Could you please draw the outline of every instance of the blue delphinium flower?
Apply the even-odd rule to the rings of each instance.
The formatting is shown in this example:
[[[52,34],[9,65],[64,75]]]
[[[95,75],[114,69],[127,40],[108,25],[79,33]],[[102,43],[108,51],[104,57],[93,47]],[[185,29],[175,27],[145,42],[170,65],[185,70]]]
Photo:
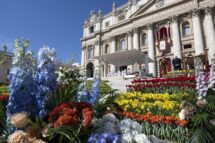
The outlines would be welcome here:
[[[35,85],[34,75],[36,66],[35,65],[35,60],[32,55],[34,54],[31,51],[27,50],[29,43],[29,41],[22,39],[24,40],[16,40],[12,67],[11,69],[8,77],[10,81],[10,87],[9,85],[10,92],[10,96],[7,107],[7,121],[9,121],[10,116],[13,114],[21,112],[28,112],[32,118],[36,117],[36,114],[38,110],[36,104],[36,99],[34,95]]]
[[[101,79],[96,77],[95,76],[92,82],[92,85],[91,92],[89,96],[90,100],[88,101],[93,105],[98,101],[100,93]]]
[[[87,85],[87,78],[85,73],[84,71],[81,75],[83,76],[83,83],[80,84],[77,95],[78,95],[78,102],[88,102],[92,104],[93,106],[98,101],[100,93],[101,79],[97,73],[98,72],[95,72],[94,77],[92,82],[92,86],[90,94],[87,90],[86,83]]]
[[[83,81],[80,85],[78,89],[77,95],[78,99],[78,102],[88,102],[89,100],[89,96],[86,85],[87,81],[87,79],[88,78],[84,77]]]
[[[45,101],[46,96],[50,93],[55,90],[57,82],[57,78],[55,72],[55,67],[54,62],[56,55],[55,50],[47,47],[43,47],[45,48],[41,48],[38,53],[38,69],[36,74],[37,86],[37,90],[36,97],[39,110],[39,114],[38,112],[40,118],[43,119],[48,115],[46,108]]]
[[[90,136],[88,140],[88,143],[121,143],[121,137],[120,135],[108,134],[94,134]]]

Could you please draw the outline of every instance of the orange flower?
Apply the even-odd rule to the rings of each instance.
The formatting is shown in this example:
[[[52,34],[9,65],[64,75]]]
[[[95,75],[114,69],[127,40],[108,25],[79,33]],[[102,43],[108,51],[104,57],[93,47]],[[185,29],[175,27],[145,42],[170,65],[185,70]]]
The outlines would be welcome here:
[[[61,116],[60,116],[56,122],[54,123],[54,127],[56,127],[66,125],[70,125],[72,120],[72,117],[66,114],[65,114]]]
[[[83,120],[82,124],[84,128],[88,128],[92,121],[93,117],[93,113],[92,109],[88,108],[85,108],[82,110]]]
[[[186,120],[180,121],[177,117],[173,116],[169,116],[157,115],[152,115],[150,112],[144,115],[139,114],[131,112],[119,112],[118,114],[126,117],[129,118],[139,121],[150,122],[151,124],[162,123],[171,125],[174,124],[179,125],[183,127],[185,127],[187,123],[187,121]]]

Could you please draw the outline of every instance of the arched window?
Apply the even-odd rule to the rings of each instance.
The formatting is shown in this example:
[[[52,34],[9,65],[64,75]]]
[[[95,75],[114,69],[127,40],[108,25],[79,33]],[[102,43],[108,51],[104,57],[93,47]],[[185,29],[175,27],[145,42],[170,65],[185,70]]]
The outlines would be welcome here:
[[[148,38],[146,34],[144,34],[146,33],[142,34],[142,46],[146,46],[148,43]]]
[[[109,44],[105,45],[104,54],[108,54],[109,52],[109,45],[107,45]]]
[[[124,38],[120,40],[120,50],[126,50],[127,48],[127,46],[125,38]]]
[[[183,37],[186,37],[190,35],[191,33],[190,23],[186,21],[186,23],[185,21],[182,25],[182,31]]]
[[[90,58],[92,58],[94,55],[94,50],[93,46],[89,46],[91,47],[88,47],[87,57]]]

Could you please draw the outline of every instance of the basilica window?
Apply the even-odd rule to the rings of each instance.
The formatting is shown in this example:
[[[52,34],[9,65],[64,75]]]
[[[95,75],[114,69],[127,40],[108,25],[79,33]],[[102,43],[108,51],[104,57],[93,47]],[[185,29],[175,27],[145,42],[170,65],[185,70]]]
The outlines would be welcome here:
[[[160,30],[160,40],[166,40],[168,35],[168,32],[166,27],[162,27]]]
[[[142,42],[142,46],[146,46],[148,43],[148,38],[146,34],[144,34],[146,33],[142,34],[142,40],[141,38]]]
[[[94,50],[93,46],[89,46],[91,47],[88,47],[87,53],[87,57],[88,59],[93,57],[94,55]]]
[[[118,46],[120,46],[119,50],[126,50],[127,48],[126,39],[124,38],[120,40],[120,45]]]
[[[120,15],[118,18],[119,21],[121,21],[125,19],[125,15]]]
[[[94,26],[91,26],[89,29],[90,34],[93,33],[94,33]]]
[[[106,22],[105,23],[105,27],[109,27],[110,26],[110,22],[108,21]]]
[[[109,45],[105,45],[104,54],[108,54],[109,52]]]
[[[188,22],[184,22],[182,25],[182,31],[183,37],[188,37],[191,33],[190,23]]]
[[[185,45],[184,46],[185,51],[187,49],[192,49],[192,44],[187,44]]]

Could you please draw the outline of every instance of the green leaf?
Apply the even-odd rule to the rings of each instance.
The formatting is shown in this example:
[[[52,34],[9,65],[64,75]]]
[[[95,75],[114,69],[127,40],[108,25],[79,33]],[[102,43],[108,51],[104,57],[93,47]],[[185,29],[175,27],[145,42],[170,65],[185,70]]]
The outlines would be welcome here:
[[[193,133],[190,139],[190,143],[213,143],[215,142],[215,138],[214,133],[209,130],[208,129],[204,127],[199,127],[201,128],[197,128]]]

